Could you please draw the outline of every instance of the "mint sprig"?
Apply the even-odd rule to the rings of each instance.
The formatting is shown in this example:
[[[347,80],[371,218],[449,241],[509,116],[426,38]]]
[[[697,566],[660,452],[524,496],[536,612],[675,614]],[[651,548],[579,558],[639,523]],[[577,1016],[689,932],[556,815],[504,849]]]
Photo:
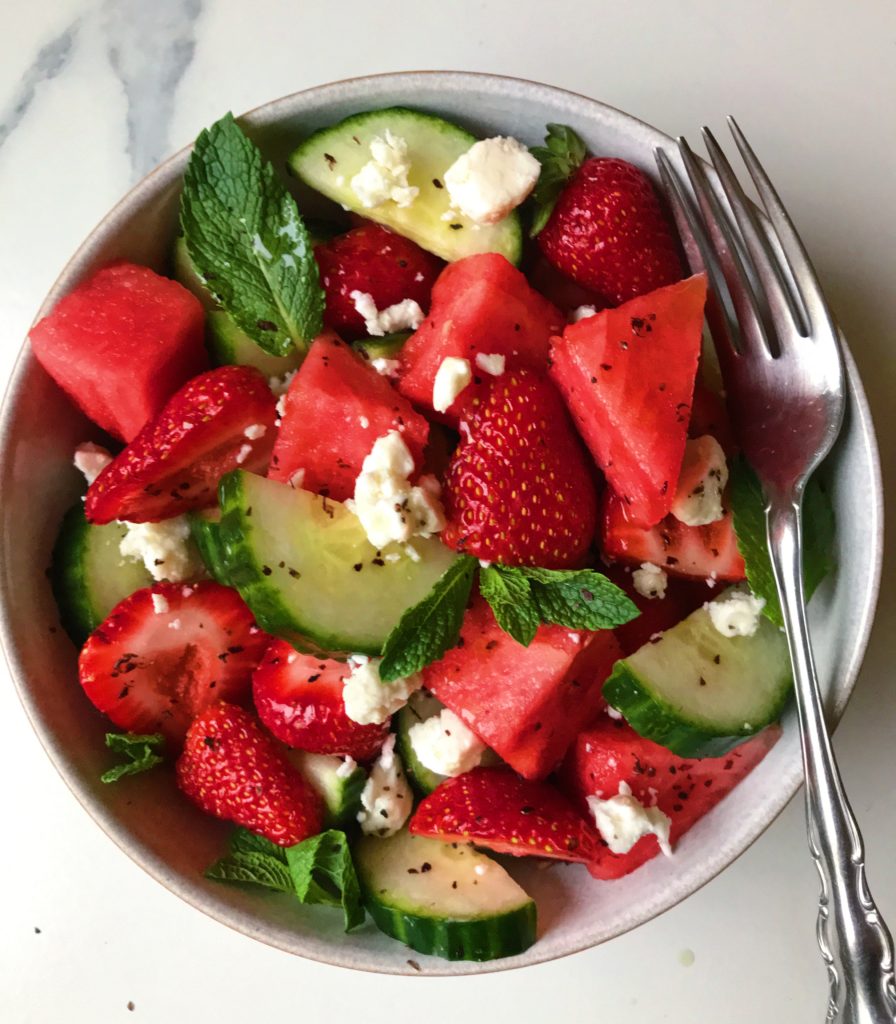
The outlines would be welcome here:
[[[383,648],[379,672],[381,679],[386,682],[411,675],[439,658],[457,642],[469,597],[477,562],[469,556],[460,556],[450,566],[423,600],[406,611],[388,636]]]
[[[198,136],[185,173],[180,215],[188,252],[200,276],[218,302],[244,332],[265,351],[276,356],[288,355],[294,346],[303,349],[321,332],[324,300],[310,238],[294,200],[272,168],[229,113]]]
[[[523,575],[501,566],[493,565],[480,571],[479,587],[481,595],[489,604],[501,629],[524,646],[530,645],[541,622],[540,612],[532,595],[530,583]]]
[[[536,237],[546,224],[563,189],[575,171],[583,162],[587,153],[585,143],[575,131],[568,126],[548,123],[545,145],[532,147],[530,151],[541,163],[541,172],[533,193],[533,214],[529,237]]]
[[[164,749],[164,737],[160,734],[106,733],[105,745],[118,754],[122,755],[125,759],[122,763],[101,774],[101,781],[108,784],[119,781],[123,777],[142,773],[163,762],[165,758],[158,752]]]

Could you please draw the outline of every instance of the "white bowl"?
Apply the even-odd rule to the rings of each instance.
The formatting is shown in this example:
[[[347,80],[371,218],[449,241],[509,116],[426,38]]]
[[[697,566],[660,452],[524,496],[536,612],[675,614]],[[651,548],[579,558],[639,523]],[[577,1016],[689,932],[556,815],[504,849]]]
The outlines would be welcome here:
[[[79,493],[80,481],[70,462],[74,445],[97,434],[44,373],[25,346],[15,369],[0,419],[0,445],[2,637],[23,705],[51,759],[85,809],[127,854],[167,888],[217,920],[262,941],[307,958],[363,970],[401,974],[419,973],[449,975],[482,973],[538,963],[588,948],[628,931],[690,895],[743,852],[773,820],[797,790],[801,776],[798,733],[792,710],[785,716],[783,737],[759,767],[680,842],[673,858],[657,858],[626,879],[598,884],[580,867],[559,866],[543,872],[522,861],[512,869],[538,901],[540,939],[523,955],[482,965],[424,957],[383,936],[370,924],[349,936],[342,933],[338,914],[299,906],[294,900],[231,888],[203,879],[202,870],[222,852],[229,826],[204,816],[176,792],[171,771],[159,770],[110,787],[98,780],[108,761],[102,738],[107,724],[84,697],[76,680],[76,652],[61,629],[45,573],[60,517]],[[527,81],[464,73],[436,72],[383,75],[325,85],[272,102],[248,114],[242,121],[272,159],[281,163],[298,137],[359,110],[401,104],[427,109],[461,122],[480,135],[512,134],[531,144],[541,142],[546,122],[568,123],[582,135],[593,152],[621,157],[655,175],[654,147],[671,147],[672,139],[628,115],[584,97]],[[837,514],[838,570],[815,597],[811,611],[816,652],[832,722],[840,717],[854,684],[869,633],[878,587],[882,554],[882,496],[877,449],[864,392],[852,359],[847,354],[850,400],[846,426],[827,467]],[[46,298],[39,316],[97,266],[121,257],[164,269],[175,229],[180,178],[189,153],[183,150],[147,177],[112,210],[73,257]]]

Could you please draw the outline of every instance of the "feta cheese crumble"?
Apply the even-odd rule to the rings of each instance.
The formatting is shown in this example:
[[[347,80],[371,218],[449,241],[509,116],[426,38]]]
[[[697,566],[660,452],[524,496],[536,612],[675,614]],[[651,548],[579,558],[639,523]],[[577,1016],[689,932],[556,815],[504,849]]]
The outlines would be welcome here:
[[[709,434],[687,441],[679,482],[671,507],[671,512],[680,521],[689,526],[707,525],[723,518],[724,514],[722,500],[729,474],[725,454],[718,441]]]
[[[452,710],[445,708],[440,713],[415,724],[409,730],[408,737],[413,751],[424,767],[437,774],[452,777],[465,773],[478,765],[486,747]]]
[[[190,545],[191,532],[188,518],[182,515],[154,523],[125,523],[128,529],[119,546],[120,554],[125,558],[143,562],[155,581],[166,580],[172,582],[179,582],[203,573],[203,567],[198,555]]]
[[[757,597],[747,590],[733,589],[714,601],[706,603],[704,607],[708,613],[713,625],[718,632],[727,637],[740,636],[753,636],[758,630],[762,611],[765,605],[765,600]]]
[[[358,766],[356,761],[352,757],[347,755],[339,766],[335,772],[335,777],[341,779],[347,779],[355,772]]]
[[[412,811],[413,801],[401,760],[394,752],[396,736],[390,733],[361,793],[362,810],[356,815],[363,833],[385,838],[399,831]]]
[[[113,457],[106,448],[90,442],[80,444],[76,449],[73,458],[73,464],[84,476],[89,487],[105,468],[113,461]]]
[[[475,365],[483,372],[493,376],[499,376],[504,373],[506,364],[506,357],[502,354],[494,353],[490,354],[478,353],[475,359]]]
[[[408,699],[422,684],[422,676],[415,674],[389,682],[382,681],[379,672],[380,659],[371,659],[361,655],[353,655],[348,662],[350,671],[343,681],[343,700],[347,716],[353,721],[361,725],[380,724],[386,721],[406,704]]]
[[[265,435],[267,429],[265,425],[261,424],[253,424],[244,429],[244,436],[250,440],[257,440],[261,438]]]
[[[468,360],[456,357],[446,357],[441,363],[435,376],[433,390],[433,408],[438,412],[446,412],[458,396],[468,385],[472,379],[471,367]]]
[[[646,562],[632,572],[632,579],[635,590],[643,597],[651,599],[657,598],[661,599],[665,597],[668,581],[668,576],[662,568],[650,562]]]
[[[416,330],[425,318],[422,309],[415,300],[405,299],[382,310],[378,310],[371,294],[354,289],[350,295],[356,310],[364,319],[366,329],[369,335],[379,337],[405,330]]]
[[[273,376],[268,379],[268,384],[275,397],[282,398],[286,393],[297,371],[289,371],[282,376]]]
[[[524,201],[533,189],[541,172],[541,165],[522,143],[511,137],[497,137],[476,142],[449,167],[443,176],[452,208],[458,210],[476,224],[494,224],[501,220]]]
[[[391,378],[397,377],[401,366],[400,360],[383,357],[377,357],[371,360],[371,365],[379,375]]]
[[[412,486],[408,478],[414,470],[414,461],[399,432],[394,430],[377,439],[362,465],[362,470],[355,482],[354,497],[345,503],[346,507],[358,517],[371,543],[378,549],[393,541],[404,543],[416,536],[428,538],[442,530],[445,524],[445,515],[438,493],[438,482],[433,478],[422,477],[418,485]]]
[[[156,593],[152,593],[151,598],[153,609],[155,614],[162,614],[167,613],[170,609],[169,603],[164,595]]]
[[[601,836],[614,854],[628,853],[639,839],[648,834],[656,835],[661,850],[667,856],[671,856],[670,833],[671,819],[656,806],[646,807],[633,795],[630,786],[624,781],[620,781],[618,795],[605,800],[595,795],[587,797],[587,802]]]
[[[400,207],[409,207],[419,194],[419,188],[409,185],[408,177],[411,167],[406,140],[387,129],[383,137],[375,136],[369,144],[371,158],[351,180],[351,187],[364,208],[373,209],[390,200]]]
[[[582,320],[590,317],[596,315],[597,309],[593,306],[585,304],[579,306],[570,312],[567,320],[571,323],[576,323]]]

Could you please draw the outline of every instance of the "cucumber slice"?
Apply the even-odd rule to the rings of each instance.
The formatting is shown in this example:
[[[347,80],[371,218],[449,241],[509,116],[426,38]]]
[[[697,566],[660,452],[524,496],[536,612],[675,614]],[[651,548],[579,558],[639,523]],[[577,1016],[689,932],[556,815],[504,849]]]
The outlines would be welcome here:
[[[411,336],[411,332],[401,332],[378,337],[373,337],[355,342],[353,346],[362,356],[370,361],[379,358],[389,359],[396,358],[407,340]]]
[[[100,625],[119,602],[137,590],[152,584],[153,579],[142,563],[121,557],[119,546],[127,531],[126,526],[117,522],[101,526],[89,524],[84,516],[83,503],[79,501],[64,517],[52,557],[51,580],[62,623],[75,644],[80,646],[91,632]]]
[[[264,629],[291,642],[300,650],[336,655],[354,653],[378,655],[387,636],[407,608],[420,602],[458,556],[436,538],[411,540],[410,545],[420,560],[412,560],[398,545],[389,545],[402,557],[389,562],[369,542],[358,519],[340,503],[240,470],[224,476],[220,488],[221,521],[220,534],[225,571]]]
[[[213,579],[225,586],[230,586],[220,540],[220,508],[189,512],[188,517],[192,537],[196,544],[206,568]]]
[[[439,784],[447,778],[425,767],[419,760],[410,741],[409,733],[412,726],[438,714],[443,710],[444,706],[437,698],[424,691],[418,691],[411,695],[407,704],[398,712],[396,730],[398,750],[414,789],[423,796],[427,795],[435,790]]]
[[[791,669],[785,635],[763,616],[754,636],[725,637],[716,630],[705,608],[701,608],[629,657],[617,662],[602,691],[607,701],[623,715],[636,732],[683,757],[712,757],[721,755],[779,718],[792,691]]]
[[[353,850],[365,904],[374,921],[382,931],[420,952],[453,960],[485,961],[520,954],[536,941],[536,904],[499,864],[470,846],[445,843],[433,839],[412,836],[405,830],[389,838],[362,837]]]
[[[266,376],[280,376],[295,369],[300,365],[304,353],[294,349],[289,355],[282,357],[273,356],[266,352],[242,331],[227,313],[221,310],[210,310],[206,317],[206,343],[212,360],[215,365],[244,365],[254,367]]]
[[[449,209],[449,195],[441,180],[448,168],[476,142],[476,138],[460,127],[433,115],[401,107],[395,107],[356,114],[309,137],[290,156],[289,165],[300,180],[346,208],[385,225],[449,262],[477,253],[497,252],[516,264],[522,255],[522,230],[516,210],[495,225],[475,225],[462,215],[443,220]],[[408,177],[409,185],[419,188],[419,194],[409,206],[401,207],[390,200],[372,209],[364,208],[351,186],[351,180],[371,158],[369,146],[375,136],[383,137],[387,130],[407,141],[411,167]]]
[[[361,808],[361,794],[367,779],[367,772],[357,764],[353,768],[343,757],[296,751],[290,753],[290,759],[322,798],[325,806],[324,828],[343,828],[356,822],[357,815]]]
[[[187,249],[185,236],[180,235],[176,238],[172,254],[172,267],[175,279],[196,296],[207,310],[214,310],[218,308],[217,303],[197,271]]]

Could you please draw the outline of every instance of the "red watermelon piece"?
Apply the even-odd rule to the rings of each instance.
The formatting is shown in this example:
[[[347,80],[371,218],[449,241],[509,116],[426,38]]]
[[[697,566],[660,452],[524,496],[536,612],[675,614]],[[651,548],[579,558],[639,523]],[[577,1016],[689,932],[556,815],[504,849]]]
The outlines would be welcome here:
[[[380,375],[348,346],[333,334],[324,334],[315,340],[287,392],[284,412],[268,475],[275,480],[290,481],[299,470],[305,471],[301,483],[302,488],[342,501],[352,497],[356,478],[361,471],[363,461],[378,438],[393,430],[400,431],[418,469],[422,466],[429,428],[427,423],[393,387],[387,378]]]
[[[424,685],[520,774],[529,779],[542,779],[558,765],[576,734],[602,710],[601,686],[621,653],[612,631],[573,631],[557,626],[541,626],[528,649],[500,629],[488,604],[478,597],[466,612],[459,645],[424,670]]]
[[[684,453],[701,342],[706,286],[706,275],[700,274],[655,291],[571,325],[552,342],[550,373],[564,397],[582,436],[615,491],[625,499],[631,521],[647,527],[656,524],[669,512]]]
[[[528,367],[542,370],[546,368],[551,335],[563,329],[564,317],[556,307],[531,287],[523,274],[498,253],[471,255],[448,266],[435,282],[429,316],[402,349],[399,390],[418,407],[432,412],[433,381],[444,358],[455,357],[467,359],[476,375],[476,355],[504,354],[507,368]]]
[[[621,781],[628,784],[634,796],[646,806],[656,805],[671,818],[671,841],[673,846],[689,829],[715,806],[762,760],[780,736],[780,728],[773,725],[720,758],[682,759],[661,746],[641,737],[625,723],[604,716],[598,723],[578,736],[560,773],[569,791],[584,808],[588,795],[598,795],[605,799],[618,794]],[[604,844],[588,870],[598,879],[615,879],[628,874],[659,853],[659,846],[655,835],[643,836],[627,854],[613,854]]]
[[[181,285],[144,267],[122,261],[100,269],[59,301],[51,313],[33,326],[30,336],[33,353],[47,372],[92,421],[117,438],[129,443],[145,424],[156,417],[169,397],[191,378],[209,367],[204,342],[204,311],[200,301]]]

